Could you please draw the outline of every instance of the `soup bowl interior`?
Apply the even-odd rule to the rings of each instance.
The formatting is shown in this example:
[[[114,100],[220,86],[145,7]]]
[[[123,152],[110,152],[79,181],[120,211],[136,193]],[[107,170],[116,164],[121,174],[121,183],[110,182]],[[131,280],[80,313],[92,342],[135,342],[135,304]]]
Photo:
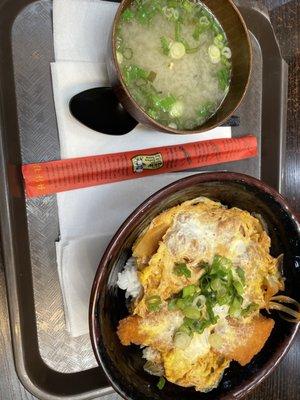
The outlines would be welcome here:
[[[257,180],[244,175],[229,173],[212,173],[195,175],[176,182],[158,192],[141,205],[125,222],[112,240],[101,261],[95,279],[91,297],[90,316],[90,329],[92,342],[96,357],[116,390],[126,399],[143,400],[153,399],[172,400],[194,400],[198,399],[211,400],[239,398],[263,379],[277,364],[287,350],[296,332],[298,325],[284,321],[275,312],[270,315],[275,321],[275,326],[269,339],[260,353],[255,356],[249,364],[243,367],[233,361],[226,371],[217,389],[207,393],[200,393],[191,388],[184,388],[167,382],[164,389],[160,391],[156,386],[158,378],[147,374],[143,369],[142,350],[137,346],[122,346],[116,332],[120,320],[129,315],[124,292],[117,287],[117,279],[131,253],[131,247],[138,236],[150,223],[154,217],[164,210],[199,196],[206,196],[213,200],[219,201],[230,207],[236,207],[260,214],[266,222],[272,243],[270,252],[274,257],[284,254],[283,272],[286,279],[286,294],[300,301],[299,287],[300,281],[300,245],[299,226],[282,197],[276,192]]]
[[[121,71],[118,64],[116,53],[116,44],[117,30],[123,11],[130,6],[133,0],[123,0],[120,5],[114,21],[107,60],[108,73],[112,85],[120,101],[127,110],[135,119],[144,124],[164,132],[184,134],[189,133],[197,133],[211,129],[222,124],[232,115],[243,99],[249,83],[251,73],[252,61],[252,52],[249,34],[245,23],[238,9],[231,0],[201,0],[208,7],[220,22],[227,36],[232,53],[232,78],[228,93],[220,107],[214,115],[202,125],[191,130],[179,130],[164,126],[149,116],[132,97],[123,80]]]

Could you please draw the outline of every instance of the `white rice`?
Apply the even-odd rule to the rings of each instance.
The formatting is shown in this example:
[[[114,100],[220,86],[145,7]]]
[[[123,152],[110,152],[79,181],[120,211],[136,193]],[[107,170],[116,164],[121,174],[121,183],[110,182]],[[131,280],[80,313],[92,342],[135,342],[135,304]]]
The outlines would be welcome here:
[[[139,294],[141,291],[142,287],[138,277],[137,270],[137,266],[135,257],[130,257],[127,261],[123,271],[120,273],[118,273],[118,277],[117,284],[120,289],[125,290],[126,290],[125,297],[127,298],[131,297],[136,298]]]

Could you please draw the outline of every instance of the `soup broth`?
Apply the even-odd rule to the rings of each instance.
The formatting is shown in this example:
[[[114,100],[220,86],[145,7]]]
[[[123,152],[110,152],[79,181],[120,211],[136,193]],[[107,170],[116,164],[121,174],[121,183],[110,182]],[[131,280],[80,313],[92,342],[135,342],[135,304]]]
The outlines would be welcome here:
[[[134,0],[128,9],[123,11],[117,31],[116,40],[116,54],[124,82],[133,98],[151,118],[165,126],[181,130],[191,130],[202,125],[215,114],[223,101],[228,91],[231,78],[231,53],[225,32],[215,16],[200,2],[194,2],[187,0]]]

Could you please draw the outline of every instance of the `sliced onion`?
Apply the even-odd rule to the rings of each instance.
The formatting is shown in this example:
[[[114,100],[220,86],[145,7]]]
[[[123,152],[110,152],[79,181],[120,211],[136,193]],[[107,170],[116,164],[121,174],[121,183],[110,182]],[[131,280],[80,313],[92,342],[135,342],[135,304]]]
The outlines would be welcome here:
[[[282,254],[278,256],[276,261],[276,265],[277,269],[283,277],[284,274],[283,267],[284,254]]]
[[[295,300],[289,297],[281,295],[277,295],[279,296],[273,296],[270,301],[268,305],[268,309],[274,309],[280,311],[284,313],[292,316],[294,318],[289,318],[285,316],[280,314],[281,317],[286,320],[290,322],[299,323],[300,321],[300,303]],[[280,303],[286,303],[295,305],[297,307],[297,311],[290,308]]]
[[[258,219],[262,226],[265,232],[268,234],[269,230],[268,231],[268,226],[266,222],[262,216],[261,214],[254,212],[252,212],[251,215],[257,219]]]
[[[271,298],[279,291],[280,285],[277,279],[273,276],[268,275],[265,279],[264,283],[265,289],[266,287],[265,297],[265,301],[267,302],[271,301]]]
[[[294,304],[300,311],[300,306],[299,302],[294,299],[284,295],[282,295],[272,296],[271,301],[273,301],[283,303]]]
[[[175,347],[180,349],[184,349],[189,346],[189,345],[191,341],[191,337],[185,332],[183,332],[179,331],[175,333],[174,339],[174,343]]]
[[[144,365],[143,369],[150,374],[155,376],[159,376],[159,377],[164,375],[164,369],[162,365],[160,364],[155,363],[151,361],[147,361]]]

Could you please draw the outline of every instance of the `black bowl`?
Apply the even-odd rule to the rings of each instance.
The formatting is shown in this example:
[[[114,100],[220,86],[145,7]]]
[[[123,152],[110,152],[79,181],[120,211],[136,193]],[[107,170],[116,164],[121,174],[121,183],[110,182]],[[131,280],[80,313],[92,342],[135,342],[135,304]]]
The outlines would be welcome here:
[[[139,400],[210,400],[240,398],[263,380],[279,362],[287,351],[298,329],[298,325],[282,320],[276,312],[272,313],[272,317],[275,321],[275,326],[270,337],[261,352],[255,356],[249,364],[243,367],[233,361],[226,371],[217,389],[205,394],[197,392],[191,388],[186,389],[167,382],[164,389],[160,391],[156,386],[158,378],[151,376],[143,371],[144,360],[142,360],[140,347],[134,346],[122,346],[116,333],[119,320],[128,315],[123,291],[116,286],[117,276],[131,254],[131,247],[137,237],[156,215],[168,208],[198,196],[206,196],[213,200],[217,200],[230,207],[234,206],[261,214],[267,224],[272,243],[271,253],[274,257],[284,253],[284,275],[286,279],[286,294],[300,301],[300,227],[294,215],[281,195],[260,181],[245,175],[219,172],[215,173],[199,174],[180,180],[164,188],[152,196],[131,214],[118,231],[108,247],[100,263],[92,289],[90,311],[90,329],[92,344],[96,357],[116,391],[126,399]]]

